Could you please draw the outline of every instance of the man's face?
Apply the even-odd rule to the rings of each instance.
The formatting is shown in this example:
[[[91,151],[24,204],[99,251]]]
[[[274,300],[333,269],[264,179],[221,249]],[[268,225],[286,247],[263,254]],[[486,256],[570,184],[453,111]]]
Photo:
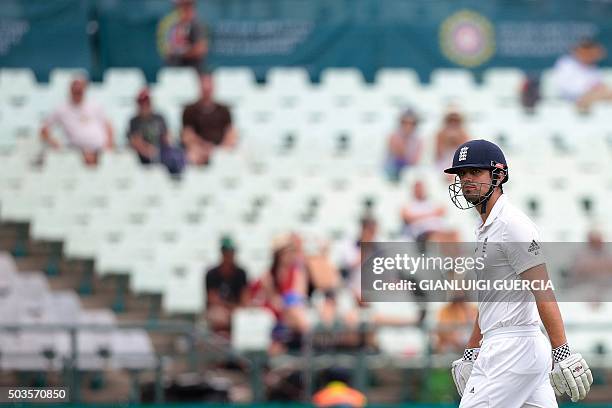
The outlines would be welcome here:
[[[412,119],[408,118],[403,118],[400,123],[402,131],[406,134],[410,134],[415,130],[416,126],[416,121]]]
[[[374,241],[375,237],[376,237],[377,227],[376,223],[372,222],[367,222],[363,225],[362,229],[361,240],[363,242],[370,242]]]
[[[426,199],[426,193],[424,183],[421,181],[417,181],[414,185],[414,190],[413,192],[414,196],[417,200],[421,201]]]
[[[462,192],[466,200],[472,204],[477,204],[488,191],[491,180],[490,172],[488,170],[475,168],[466,168],[458,170],[457,174],[461,183]]]
[[[594,46],[576,48],[575,55],[578,60],[584,64],[589,65],[593,65],[605,57],[605,51],[602,46],[592,45]]]
[[[234,263],[235,255],[235,254],[234,250],[227,249],[223,249],[225,250],[222,250],[222,257],[223,263],[230,265]]]
[[[86,88],[87,85],[85,80],[79,79],[72,81],[70,88],[70,98],[73,104],[78,105],[83,101]]]
[[[179,15],[182,22],[189,22],[194,19],[195,15],[195,8],[193,4],[188,2],[186,2],[179,5],[178,8]]]

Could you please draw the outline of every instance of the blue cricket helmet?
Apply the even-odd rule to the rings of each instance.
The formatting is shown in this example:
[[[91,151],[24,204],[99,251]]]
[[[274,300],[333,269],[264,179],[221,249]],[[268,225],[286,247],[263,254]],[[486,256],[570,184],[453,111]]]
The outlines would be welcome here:
[[[505,171],[505,176],[500,184],[505,183],[508,179],[508,166],[503,152],[496,144],[482,139],[471,140],[459,146],[455,152],[453,158],[452,167],[445,169],[444,172],[450,174],[457,174],[458,170],[462,168],[476,168],[493,170],[498,169]]]

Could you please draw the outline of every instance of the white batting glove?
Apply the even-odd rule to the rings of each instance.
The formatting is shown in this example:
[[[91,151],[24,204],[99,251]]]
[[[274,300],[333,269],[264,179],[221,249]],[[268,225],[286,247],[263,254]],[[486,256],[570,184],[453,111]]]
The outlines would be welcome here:
[[[474,362],[476,359],[481,348],[472,348],[470,349],[466,349],[464,352],[463,358],[456,360],[452,363],[451,370],[452,376],[458,392],[460,396],[462,396],[468,380],[471,374]]]
[[[592,374],[590,369],[586,362],[579,353],[572,354],[567,343],[557,348],[553,349],[553,356],[554,364],[553,369],[549,374],[550,380],[553,388],[557,396],[561,396],[566,392],[570,397],[573,402],[584,399],[586,395],[590,390],[593,380]]]

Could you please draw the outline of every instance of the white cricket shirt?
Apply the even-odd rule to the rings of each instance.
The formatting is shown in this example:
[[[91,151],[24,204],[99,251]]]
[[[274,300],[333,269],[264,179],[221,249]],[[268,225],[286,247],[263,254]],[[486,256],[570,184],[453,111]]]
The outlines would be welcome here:
[[[496,280],[514,280],[519,279],[521,273],[535,266],[545,263],[537,229],[534,223],[520,210],[508,202],[506,195],[502,194],[495,203],[485,223],[476,228],[476,237],[477,243],[475,256],[484,258],[484,267],[482,271],[476,271],[477,279]],[[499,327],[516,326],[536,326],[540,324],[540,320],[533,294],[529,291],[515,292],[506,292],[502,290],[490,290],[478,292],[479,308],[479,324],[482,334]]]

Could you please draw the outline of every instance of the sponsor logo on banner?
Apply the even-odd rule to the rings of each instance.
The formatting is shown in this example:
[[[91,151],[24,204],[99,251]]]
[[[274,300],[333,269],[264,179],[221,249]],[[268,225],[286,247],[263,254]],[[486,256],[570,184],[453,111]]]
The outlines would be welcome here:
[[[493,55],[495,51],[495,36],[494,29],[490,21],[482,15],[472,11],[466,10],[462,10],[445,19],[440,27],[439,34],[440,47],[443,54],[451,61],[459,65],[467,67],[475,67],[483,64],[489,60]]]

